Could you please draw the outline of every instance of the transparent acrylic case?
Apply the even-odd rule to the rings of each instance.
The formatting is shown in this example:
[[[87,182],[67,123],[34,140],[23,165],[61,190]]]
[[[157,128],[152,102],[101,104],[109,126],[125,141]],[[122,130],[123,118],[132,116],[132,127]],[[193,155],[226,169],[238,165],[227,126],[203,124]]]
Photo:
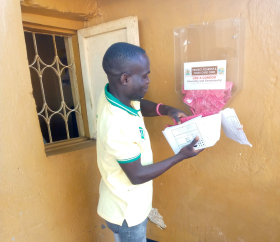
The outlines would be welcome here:
[[[175,90],[182,100],[183,100],[186,94],[184,91],[184,78],[185,72],[183,63],[221,60],[226,60],[226,83],[230,82],[231,86],[229,92],[229,96],[224,105],[221,109],[226,108],[243,86],[243,77],[244,55],[245,31],[245,20],[241,18],[236,18],[234,19],[228,19],[211,22],[204,22],[200,24],[194,24],[184,27],[178,27],[174,28],[174,54],[175,62]],[[198,114],[195,112],[191,109],[193,114]],[[189,104],[185,101],[186,104]]]

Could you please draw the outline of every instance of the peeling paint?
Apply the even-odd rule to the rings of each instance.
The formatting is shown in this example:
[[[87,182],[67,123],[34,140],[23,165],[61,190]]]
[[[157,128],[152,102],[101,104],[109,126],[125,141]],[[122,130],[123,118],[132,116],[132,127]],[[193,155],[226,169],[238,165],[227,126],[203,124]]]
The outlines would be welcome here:
[[[69,19],[87,21],[99,15],[99,8],[97,0],[73,1],[70,2],[66,0],[59,0],[61,1],[51,0],[48,1],[44,0],[25,0],[21,2],[22,10],[25,12],[33,13]]]

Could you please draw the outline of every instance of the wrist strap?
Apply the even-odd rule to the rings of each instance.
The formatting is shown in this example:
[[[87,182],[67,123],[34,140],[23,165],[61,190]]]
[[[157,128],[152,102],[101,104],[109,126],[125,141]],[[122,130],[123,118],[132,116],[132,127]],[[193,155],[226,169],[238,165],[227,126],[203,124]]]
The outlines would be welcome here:
[[[161,104],[162,106],[162,103],[158,103],[160,104],[157,104],[156,111],[159,116],[163,116],[159,113],[159,108]]]

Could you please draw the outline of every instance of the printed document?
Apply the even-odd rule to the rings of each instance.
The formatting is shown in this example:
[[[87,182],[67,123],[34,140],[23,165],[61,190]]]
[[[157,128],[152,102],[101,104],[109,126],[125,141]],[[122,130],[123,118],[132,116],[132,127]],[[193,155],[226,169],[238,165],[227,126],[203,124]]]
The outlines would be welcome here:
[[[243,126],[241,125],[239,120],[234,110],[235,109],[227,108],[221,112],[222,114],[222,126],[223,130],[227,137],[241,144],[250,145],[252,148],[252,146],[249,142],[243,130]]]
[[[184,146],[190,144],[198,135],[199,139],[194,149],[200,149],[210,147],[215,145],[220,138],[220,131],[222,127],[227,137],[239,143],[252,146],[247,139],[242,127],[236,114],[234,109],[227,108],[218,114],[213,115],[205,117],[200,116],[182,124],[173,126],[167,128],[162,132],[176,155]]]
[[[196,145],[195,149],[200,149],[209,147],[214,145],[220,139],[221,119],[221,113],[202,118],[201,116],[193,119],[182,124],[166,128],[163,133],[169,143],[175,154],[176,154],[185,146],[191,143],[195,137],[199,136],[199,140]]]

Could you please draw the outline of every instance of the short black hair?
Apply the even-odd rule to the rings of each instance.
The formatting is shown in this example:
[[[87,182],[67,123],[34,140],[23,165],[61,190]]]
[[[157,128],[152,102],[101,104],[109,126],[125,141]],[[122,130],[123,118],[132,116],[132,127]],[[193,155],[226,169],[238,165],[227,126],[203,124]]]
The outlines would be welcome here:
[[[102,64],[104,70],[106,74],[114,74],[122,71],[123,67],[129,62],[137,61],[139,55],[146,54],[145,50],[138,46],[124,42],[119,42],[112,45],[111,45],[105,53]]]

